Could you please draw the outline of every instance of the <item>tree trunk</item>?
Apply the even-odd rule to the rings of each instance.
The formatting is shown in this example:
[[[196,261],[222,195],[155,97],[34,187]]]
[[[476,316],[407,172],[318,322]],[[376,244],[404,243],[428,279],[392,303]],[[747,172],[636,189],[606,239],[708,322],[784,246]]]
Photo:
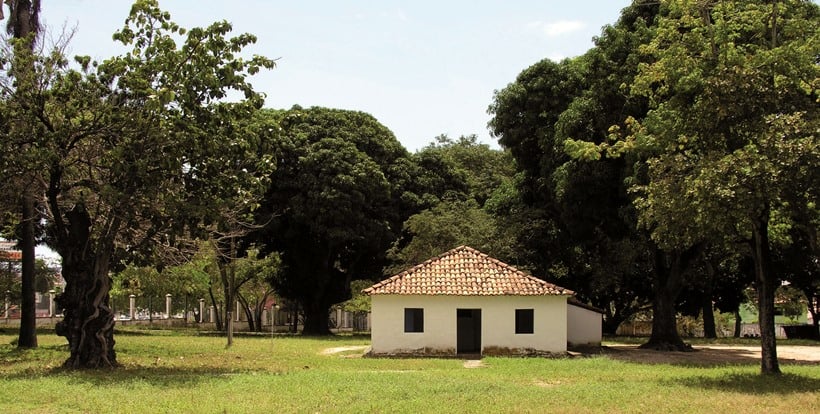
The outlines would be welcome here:
[[[673,254],[671,262],[667,263],[666,253],[656,251],[655,269],[653,279],[653,289],[654,293],[652,331],[649,341],[641,346],[641,348],[665,351],[692,351],[691,346],[685,344],[678,333],[676,318],[677,314],[675,304],[683,283],[683,260],[680,253]]]
[[[605,317],[602,323],[602,330],[604,334],[611,335],[616,335],[618,328],[627,318],[635,313],[633,308],[621,308],[608,304],[601,309],[605,309]]]
[[[261,318],[256,318],[255,314],[251,309],[247,300],[240,292],[236,292],[236,296],[242,307],[246,317],[248,325],[248,330],[251,332],[261,332]]]
[[[221,315],[218,305],[213,292],[213,286],[209,284],[209,288],[208,290],[211,301],[214,311],[215,321],[209,321],[211,322],[215,322],[216,330],[218,331],[222,331],[223,327]],[[204,314],[199,317],[204,318]]]
[[[735,320],[734,335],[732,335],[736,338],[740,338],[741,334],[742,326],[742,320],[739,309],[738,309],[736,310],[735,311]]]
[[[761,374],[780,374],[780,370],[776,351],[775,312],[774,306],[775,290],[775,279],[770,266],[770,248],[768,236],[769,210],[765,209],[752,223],[753,231],[753,252],[755,273],[758,291],[758,307],[761,338]]]
[[[115,320],[114,315],[109,305],[109,295],[111,280],[108,275],[109,269],[109,250],[104,248],[95,255],[89,239],[90,220],[87,211],[78,205],[67,214],[68,223],[71,230],[68,234],[68,238],[59,247],[63,262],[62,274],[66,282],[65,290],[56,299],[56,303],[63,311],[64,319],[56,325],[57,335],[66,337],[69,343],[70,356],[63,366],[70,368],[96,368],[117,366],[113,335]]]
[[[325,306],[320,303],[320,301],[312,301],[312,303],[307,303],[303,304],[304,320],[302,335],[331,335],[329,327],[329,314],[330,306]]]
[[[622,319],[616,319],[613,317],[608,317],[603,320],[602,326],[602,330],[605,335],[616,335],[617,330],[623,321]]]
[[[34,225],[35,217],[35,201],[31,186],[25,186],[21,201],[22,224],[21,241],[22,248],[21,291],[22,298],[21,305],[21,317],[18,342],[18,348],[34,348],[38,346],[36,331],[35,276],[35,243]],[[39,1],[33,5],[31,0],[6,1],[10,9],[8,31],[17,39],[27,39],[25,50],[30,52],[34,50],[35,38],[39,29]],[[24,89],[31,87],[36,68],[32,65],[24,71],[19,71],[23,79],[18,79],[18,87]],[[24,48],[19,48],[15,53],[22,52]]]
[[[704,255],[705,266],[707,271],[708,280],[706,281],[701,303],[702,317],[705,338],[717,338],[716,326],[714,314],[713,297],[713,288],[717,275],[717,267],[709,258]]]
[[[22,216],[21,247],[22,251],[21,276],[21,317],[18,344],[18,348],[36,348],[38,344],[36,330],[35,272],[35,237],[34,224],[35,218],[34,197],[30,188],[26,188],[23,193],[22,200]]]
[[[702,314],[704,333],[704,337],[712,339],[717,338],[716,325],[713,306],[711,298],[711,294],[707,295],[704,295],[703,299],[702,308]]]

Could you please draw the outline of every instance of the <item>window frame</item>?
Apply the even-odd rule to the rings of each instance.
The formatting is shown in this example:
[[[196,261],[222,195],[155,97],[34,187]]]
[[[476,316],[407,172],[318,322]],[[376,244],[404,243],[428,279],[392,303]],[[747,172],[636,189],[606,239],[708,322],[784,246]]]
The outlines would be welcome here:
[[[523,308],[521,309],[515,309],[515,322],[514,326],[515,330],[515,334],[534,334],[534,308]]]
[[[404,308],[404,333],[424,333],[424,308]]]

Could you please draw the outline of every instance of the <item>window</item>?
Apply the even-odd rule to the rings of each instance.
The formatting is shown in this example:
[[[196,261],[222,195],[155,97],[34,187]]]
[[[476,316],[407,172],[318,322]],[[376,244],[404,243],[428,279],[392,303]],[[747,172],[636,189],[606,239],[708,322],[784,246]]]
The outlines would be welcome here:
[[[404,318],[405,326],[404,332],[424,332],[424,314],[422,308],[405,308]]]
[[[515,334],[530,334],[534,333],[534,309],[516,309],[515,314]]]

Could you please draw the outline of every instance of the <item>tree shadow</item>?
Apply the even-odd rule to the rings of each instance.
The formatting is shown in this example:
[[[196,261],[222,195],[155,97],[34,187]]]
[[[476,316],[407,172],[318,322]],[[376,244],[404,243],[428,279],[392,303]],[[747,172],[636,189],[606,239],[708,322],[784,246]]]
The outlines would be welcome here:
[[[648,349],[641,349],[636,345],[602,346],[601,354],[617,360],[642,364],[665,364],[686,367],[711,367],[732,365],[743,366],[759,366],[761,360],[760,351],[751,347],[709,347],[699,346],[688,352],[670,351],[660,351]],[[820,361],[799,358],[786,355],[778,355],[778,362],[783,365],[820,365]]]
[[[137,384],[147,384],[160,387],[178,387],[195,386],[201,383],[211,381],[216,377],[222,377],[227,378],[238,375],[259,373],[257,374],[275,376],[288,374],[283,371],[257,370],[239,370],[211,367],[151,367],[133,366],[121,367],[112,368],[90,369],[72,369],[61,367],[39,370],[32,372],[28,370],[7,375],[6,379],[13,380],[17,379],[62,378],[74,384],[86,384],[90,386],[101,386]]]
[[[699,376],[693,377],[688,377],[672,381],[677,384],[681,384],[693,388],[754,395],[763,395],[768,394],[787,395],[801,393],[814,393],[820,390],[820,379],[793,374],[765,375],[758,373],[734,373],[716,377]]]

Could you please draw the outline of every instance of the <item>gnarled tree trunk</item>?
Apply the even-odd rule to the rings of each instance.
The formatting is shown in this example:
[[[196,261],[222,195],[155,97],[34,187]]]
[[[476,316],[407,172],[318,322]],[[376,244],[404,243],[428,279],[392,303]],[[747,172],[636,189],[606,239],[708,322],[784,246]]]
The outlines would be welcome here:
[[[54,299],[64,315],[64,319],[56,325],[56,331],[58,335],[66,337],[69,343],[70,356],[63,366],[70,368],[96,368],[117,366],[113,334],[115,321],[113,312],[109,305],[109,295],[111,280],[108,274],[109,268],[109,250],[104,248],[102,252],[95,252],[89,237],[90,220],[87,211],[79,204],[66,214],[69,231],[63,241],[58,247],[63,260],[63,276],[66,282],[65,290]]]

